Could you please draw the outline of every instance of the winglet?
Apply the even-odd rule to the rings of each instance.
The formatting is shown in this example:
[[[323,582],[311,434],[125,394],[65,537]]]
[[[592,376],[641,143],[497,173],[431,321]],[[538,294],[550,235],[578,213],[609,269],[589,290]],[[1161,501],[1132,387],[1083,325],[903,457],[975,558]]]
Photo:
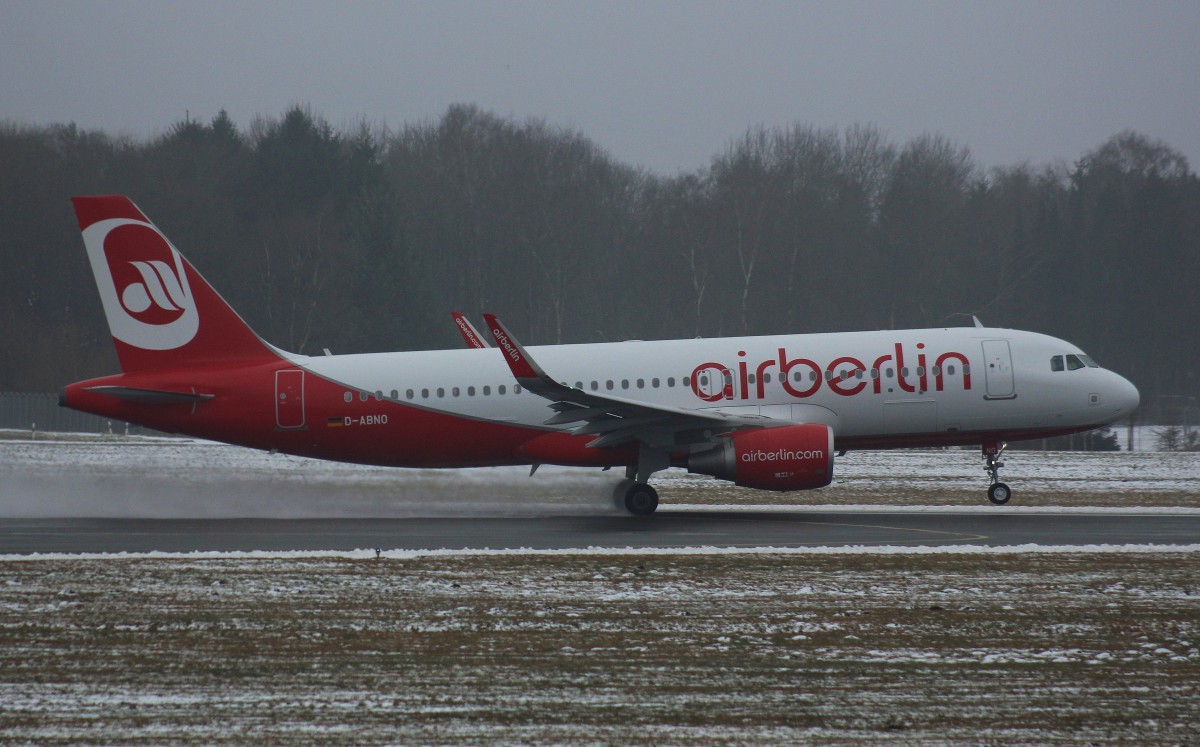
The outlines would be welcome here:
[[[523,383],[530,380],[549,380],[545,373],[536,364],[516,338],[502,325],[495,315],[485,313],[483,316],[491,334],[509,366],[515,378]]]
[[[480,336],[478,332],[462,313],[455,311],[452,316],[458,329],[464,340],[469,348],[481,349],[489,347],[488,343]]]

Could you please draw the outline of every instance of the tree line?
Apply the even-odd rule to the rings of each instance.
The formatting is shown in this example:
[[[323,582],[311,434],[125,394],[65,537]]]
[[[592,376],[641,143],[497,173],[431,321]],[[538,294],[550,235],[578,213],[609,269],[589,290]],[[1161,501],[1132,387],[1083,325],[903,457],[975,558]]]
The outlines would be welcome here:
[[[65,126],[0,125],[0,365],[0,390],[41,391],[118,369],[68,196],[119,192],[132,197],[257,331],[273,343],[296,352],[360,352],[460,345],[449,311],[495,311],[529,344],[965,325],[976,315],[990,326],[1030,329],[1069,339],[1140,386],[1145,401],[1194,397],[1200,346],[1200,181],[1179,152],[1138,132],[1120,132],[1070,164],[1025,164],[983,170],[965,148],[933,133],[897,144],[874,126],[751,128],[698,170],[661,176],[621,163],[582,134],[538,120],[518,121],[459,104],[438,119],[393,130],[362,124],[339,130],[303,106],[239,129],[223,111],[207,122],[185,119],[151,140],[141,140]]]

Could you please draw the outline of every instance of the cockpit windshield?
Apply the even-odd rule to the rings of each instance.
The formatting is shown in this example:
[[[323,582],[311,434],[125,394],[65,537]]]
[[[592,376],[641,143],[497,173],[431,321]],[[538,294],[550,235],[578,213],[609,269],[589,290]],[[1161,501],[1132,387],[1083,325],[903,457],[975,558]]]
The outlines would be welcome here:
[[[1065,370],[1072,371],[1084,368],[1100,368],[1089,356],[1082,354],[1066,354],[1052,356],[1050,360],[1051,370],[1054,372],[1060,372]]]

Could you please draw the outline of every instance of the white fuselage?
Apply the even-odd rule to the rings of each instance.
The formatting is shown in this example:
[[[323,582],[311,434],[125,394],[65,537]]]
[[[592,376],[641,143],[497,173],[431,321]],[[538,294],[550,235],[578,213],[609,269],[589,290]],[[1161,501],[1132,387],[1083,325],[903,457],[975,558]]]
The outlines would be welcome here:
[[[1121,376],[1099,367],[1051,370],[1054,356],[1083,355],[1075,345],[1045,335],[1014,330],[968,327],[957,328],[545,346],[528,348],[550,376],[570,386],[603,395],[673,407],[700,410],[712,409],[794,422],[820,422],[832,426],[840,444],[880,447],[959,442],[958,434],[1063,432],[1099,426],[1127,416],[1137,404],[1137,390]],[[541,428],[552,413],[546,400],[517,387],[499,349],[492,348],[315,357],[290,357],[298,366],[345,387],[355,397],[376,397],[456,417]]]

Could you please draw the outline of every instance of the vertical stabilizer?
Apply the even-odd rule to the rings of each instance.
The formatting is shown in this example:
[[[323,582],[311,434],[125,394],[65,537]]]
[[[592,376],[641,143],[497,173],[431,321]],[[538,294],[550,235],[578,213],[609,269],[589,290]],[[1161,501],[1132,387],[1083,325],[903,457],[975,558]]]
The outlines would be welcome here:
[[[229,365],[280,360],[276,350],[259,338],[165,237],[127,197],[115,195],[71,198],[121,366],[126,373],[203,365]]]

